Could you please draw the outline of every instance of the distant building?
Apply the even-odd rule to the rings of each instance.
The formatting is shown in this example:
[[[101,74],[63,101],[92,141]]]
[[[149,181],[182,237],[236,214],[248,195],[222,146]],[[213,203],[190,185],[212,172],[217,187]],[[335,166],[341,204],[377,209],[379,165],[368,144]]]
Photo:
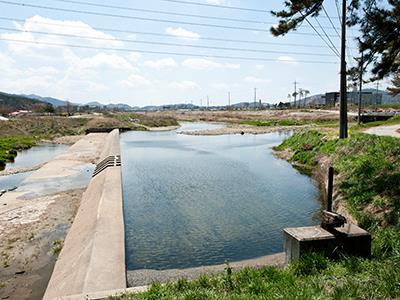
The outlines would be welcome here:
[[[307,97],[308,98],[298,99],[296,102],[296,107],[334,107],[340,104],[340,92],[328,92],[324,94],[319,94]],[[396,103],[400,103],[400,96],[394,97],[390,96],[384,91],[378,91],[371,89],[367,89],[362,91],[362,106],[372,106],[376,105]],[[347,95],[348,105],[358,105],[359,97],[359,92],[348,92]],[[294,107],[294,102],[291,102],[289,106]]]
[[[26,110],[19,110],[14,112],[13,112],[8,115],[10,116],[15,117],[17,116],[24,115],[28,114],[33,112],[32,111]]]
[[[382,93],[378,93],[370,91],[363,91],[362,94],[362,105],[365,106],[381,105],[383,102],[383,97]],[[354,105],[358,105],[360,92],[348,92],[348,103]]]

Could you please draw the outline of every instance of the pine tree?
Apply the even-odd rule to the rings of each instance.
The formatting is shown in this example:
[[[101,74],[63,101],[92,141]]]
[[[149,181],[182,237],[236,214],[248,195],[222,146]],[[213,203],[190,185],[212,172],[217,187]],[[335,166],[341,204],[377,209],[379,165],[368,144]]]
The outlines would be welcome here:
[[[349,15],[346,21],[349,27],[357,25],[360,27],[361,35],[358,39],[359,45],[359,53],[364,52],[364,61],[366,65],[371,65],[372,80],[377,79],[381,79],[387,76],[400,72],[400,0],[388,0],[384,1],[374,0],[351,0],[348,7]],[[280,11],[273,11],[272,14],[280,19],[278,25],[270,29],[274,36],[281,36],[286,34],[290,31],[298,28],[305,22],[308,17],[317,17],[324,9],[324,0],[288,0],[284,1],[285,8]]]
[[[387,89],[390,95],[395,96],[399,95],[400,93],[400,73],[399,73],[395,75],[392,80],[393,87],[390,87]]]

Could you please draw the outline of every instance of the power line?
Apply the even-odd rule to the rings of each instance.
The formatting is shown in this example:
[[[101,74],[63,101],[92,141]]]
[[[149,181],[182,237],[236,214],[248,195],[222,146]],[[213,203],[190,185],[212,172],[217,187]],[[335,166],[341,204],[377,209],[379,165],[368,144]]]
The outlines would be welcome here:
[[[326,48],[326,46],[322,45],[307,44],[291,43],[280,43],[264,42],[252,40],[228,39],[219,38],[215,37],[207,37],[202,36],[194,38],[184,38],[190,40],[206,40],[226,42],[230,42],[250,44],[268,45],[297,47],[316,48]],[[117,29],[113,28],[97,27],[90,26],[90,28],[98,31],[119,33],[134,34],[155,36],[173,38],[178,38],[181,36],[174,36],[169,34],[149,32],[136,31]],[[67,28],[76,28],[87,29],[87,26],[83,26],[68,24],[68,25],[49,22],[45,22],[29,20],[15,18],[1,17],[0,15],[0,20],[4,20],[11,21],[45,25]]]
[[[329,15],[324,6],[322,5],[323,10],[326,16],[329,20],[329,21],[332,26],[332,27],[335,31],[338,37],[340,38],[340,35],[336,27],[332,21],[331,17]]]
[[[305,19],[306,21],[313,29],[318,35],[325,43],[333,52],[334,53],[336,54],[334,55],[341,56],[334,50],[336,49],[332,48],[329,44],[322,36],[319,32],[311,23],[306,17]]]
[[[76,4],[81,5],[85,5],[95,7],[117,9],[131,11],[140,12],[162,14],[167,15],[188,17],[192,17],[196,18],[216,20],[237,22],[246,23],[258,24],[265,25],[274,25],[276,22],[269,22],[257,20],[243,19],[222,17],[196,14],[184,13],[175,12],[158,10],[138,8],[134,8],[125,6],[120,6],[104,4],[100,4],[91,2],[71,0],[51,0],[56,2]],[[332,29],[329,27],[325,27],[325,29]]]
[[[126,19],[132,19],[144,21],[162,22],[165,23],[181,24],[198,26],[220,28],[227,29],[231,29],[253,31],[268,32],[268,30],[263,29],[259,28],[255,28],[235,26],[230,26],[215,24],[210,24],[193,22],[179,21],[156,18],[141,17],[126,15],[114,14],[110,13],[98,12],[83,10],[71,9],[55,7],[25,3],[20,3],[9,1],[0,0],[0,3],[17,6],[36,8],[56,11],[60,11],[73,13],[93,15]]]
[[[338,18],[340,22],[341,25],[342,22],[341,16],[338,4],[338,0],[335,0],[335,4],[338,17]]]
[[[52,1],[64,3],[70,3],[74,4],[105,8],[119,9],[131,11],[150,13],[155,13],[175,16],[194,17],[196,18],[209,19],[226,21],[241,22],[245,23],[262,24],[275,24],[271,22],[258,21],[246,19],[229,18],[203,15],[184,13],[180,13],[167,11],[163,11],[150,9],[134,8],[125,6],[121,6],[102,4],[81,1],[69,0],[52,0]]]
[[[190,1],[180,0],[159,0],[161,1],[168,2],[185,4],[203,6],[210,7],[227,9],[240,10],[256,12],[263,13],[270,13],[270,11],[268,10],[264,10],[260,9],[243,7],[239,7],[223,5],[207,3],[194,2]]]
[[[349,47],[346,42],[346,46],[347,52],[346,50],[347,56],[347,58],[351,67],[353,67],[353,55],[350,47]],[[340,22],[341,25],[342,23],[342,17],[340,13],[338,2],[338,0],[335,0],[336,11],[338,16],[338,18]]]
[[[108,41],[117,42],[119,41],[124,42],[143,44],[156,45],[170,46],[179,47],[184,47],[204,49],[211,49],[229,51],[252,52],[258,53],[289,54],[295,55],[318,56],[334,56],[330,54],[318,53],[291,52],[285,51],[252,49],[227,47],[208,46],[196,45],[185,44],[171,43],[161,42],[147,41],[127,39],[118,39],[110,38],[96,37],[85,35],[80,35],[60,33],[56,33],[41,31],[24,30],[20,29],[8,28],[0,26],[0,30],[5,30],[17,32],[27,32],[45,35],[51,35],[67,37],[79,38]]]
[[[92,15],[109,17],[127,19],[132,19],[136,20],[156,22],[176,24],[180,24],[197,26],[217,28],[226,29],[241,30],[248,31],[269,32],[269,30],[259,28],[255,28],[236,26],[231,26],[215,24],[200,23],[194,22],[179,21],[156,18],[141,17],[126,15],[115,14],[82,10],[71,9],[54,7],[45,6],[26,3],[19,3],[10,1],[0,0],[0,3],[17,6],[36,8],[49,10],[66,12]],[[311,33],[303,33],[297,32],[294,34],[301,35],[316,35]]]
[[[61,47],[66,47],[87,49],[98,50],[110,51],[133,52],[148,54],[169,55],[196,57],[203,57],[225,59],[256,61],[282,62],[293,63],[293,60],[281,59],[262,58],[256,57],[232,56],[217,55],[199,54],[187,53],[175,52],[155,51],[136,49],[119,48],[101,47],[89,46],[85,45],[67,44],[47,42],[42,42],[22,40],[6,38],[0,38],[0,40],[21,43],[43,45]],[[326,64],[337,64],[336,62],[322,61],[300,60],[296,60],[296,62],[303,63]]]
[[[335,50],[336,50],[337,54],[339,54],[339,52],[337,48],[336,47],[336,46],[332,41],[326,32],[322,27],[318,19],[318,17],[315,18],[315,19],[320,28],[323,32],[324,34],[327,38],[330,43]]]
[[[263,13],[269,13],[269,11],[260,9],[252,8],[240,7],[223,5],[206,3],[195,2],[180,0],[161,0],[159,1],[178,3],[183,4],[187,4],[201,6],[219,8],[236,10],[249,11]]]

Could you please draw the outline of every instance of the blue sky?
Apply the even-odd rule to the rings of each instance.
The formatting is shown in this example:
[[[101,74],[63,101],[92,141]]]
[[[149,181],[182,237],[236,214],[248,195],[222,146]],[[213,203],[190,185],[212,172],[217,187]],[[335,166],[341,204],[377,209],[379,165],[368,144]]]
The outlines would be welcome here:
[[[290,34],[284,37],[276,38],[264,30],[269,30],[270,24],[253,24],[234,21],[204,19],[187,16],[173,16],[67,3],[54,0],[12,0],[18,3],[148,18],[173,20],[178,23],[155,22],[140,20],[19,6],[0,3],[1,16],[15,20],[0,20],[0,27],[15,29],[22,31],[0,30],[0,39],[33,41],[40,44],[32,44],[0,40],[0,90],[12,93],[32,93],[64,99],[80,103],[95,101],[106,103],[122,102],[135,106],[183,103],[205,104],[208,95],[212,105],[227,104],[227,93],[231,92],[232,102],[253,101],[254,88],[258,88],[258,98],[265,102],[276,103],[287,98],[288,93],[293,92],[293,82],[297,80],[300,87],[314,94],[337,90],[339,85],[339,68],[338,59],[319,37],[312,35]],[[276,23],[271,14],[169,2],[160,0],[132,1],[117,0],[112,2],[100,1],[94,3],[101,4],[188,14],[192,14]],[[282,1],[240,0],[189,0],[196,2],[271,10],[282,8]],[[276,51],[277,53],[250,52],[142,44],[137,41],[144,41],[215,47],[255,49],[265,51]],[[318,47],[249,44],[234,42],[203,40],[204,37],[314,46]],[[339,50],[339,40],[327,18],[320,17],[320,22]],[[188,25],[179,22],[193,22],[238,27],[251,27],[259,30],[244,30]],[[327,0],[325,6],[335,25],[340,27],[334,0]],[[274,61],[249,61],[240,59],[212,58],[213,55],[222,56],[255,57]],[[138,53],[129,49],[144,51],[168,52],[201,55],[197,57],[183,55]],[[99,48],[125,49],[124,51],[74,48],[69,45],[78,45]],[[137,31],[163,34],[166,36],[154,36],[128,33],[127,31]],[[315,33],[306,25],[296,33]],[[65,36],[34,33],[31,31],[63,34]],[[66,35],[78,35],[97,39],[71,37]],[[357,35],[357,30],[349,30],[349,36]],[[321,61],[326,63],[312,64],[303,61]],[[104,29],[116,29],[124,32],[113,32]],[[349,47],[356,47],[349,39]],[[357,50],[352,48],[352,53],[356,56]],[[284,52],[307,53],[303,55]],[[58,45],[44,45],[44,42]]]

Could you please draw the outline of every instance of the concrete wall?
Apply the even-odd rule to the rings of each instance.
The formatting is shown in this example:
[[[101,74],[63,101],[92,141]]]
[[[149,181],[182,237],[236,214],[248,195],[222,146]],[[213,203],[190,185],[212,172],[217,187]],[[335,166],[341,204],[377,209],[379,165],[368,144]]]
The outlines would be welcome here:
[[[127,288],[126,287],[125,251],[121,180],[121,170],[119,166],[107,168],[92,179],[86,191],[83,196],[81,204],[72,226],[67,236],[62,250],[56,264],[45,294],[44,299],[52,299],[72,295]],[[108,136],[99,162],[109,156],[120,155],[119,138],[119,131],[114,129]]]

